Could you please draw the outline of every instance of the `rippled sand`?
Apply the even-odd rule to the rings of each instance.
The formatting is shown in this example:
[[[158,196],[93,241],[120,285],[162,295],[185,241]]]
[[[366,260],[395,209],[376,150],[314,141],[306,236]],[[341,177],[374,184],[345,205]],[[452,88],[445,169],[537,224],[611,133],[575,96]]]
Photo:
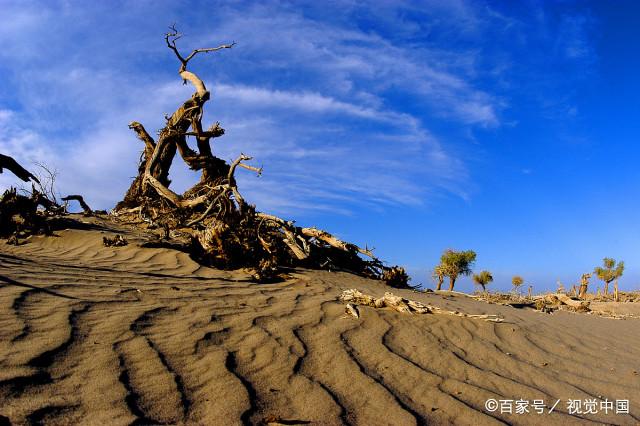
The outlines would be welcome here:
[[[140,248],[141,234],[93,218],[91,229],[59,230],[54,237],[36,237],[20,246],[0,245],[0,423],[27,424],[262,424],[270,421],[285,424],[518,424],[573,424],[594,423],[639,424],[640,416],[640,320],[619,320],[562,312],[551,315],[478,302],[467,297],[394,291],[398,295],[450,309],[503,315],[506,321],[499,323],[442,315],[409,315],[363,307],[360,320],[344,316],[344,305],[336,300],[343,289],[354,288],[379,296],[389,289],[376,282],[348,274],[297,270],[288,281],[276,284],[254,284],[245,271],[220,271],[199,266],[183,253],[165,249]],[[552,414],[502,414],[484,409],[486,399],[543,399],[549,407],[561,400]],[[630,399],[630,414],[567,414],[567,399]],[[127,247],[104,248],[101,237],[120,231],[131,241]]]

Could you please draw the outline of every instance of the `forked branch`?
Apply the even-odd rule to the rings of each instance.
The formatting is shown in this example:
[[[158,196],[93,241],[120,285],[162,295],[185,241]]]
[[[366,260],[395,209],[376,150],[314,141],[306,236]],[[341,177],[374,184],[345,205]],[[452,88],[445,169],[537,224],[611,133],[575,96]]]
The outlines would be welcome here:
[[[225,49],[232,48],[236,43],[225,44],[215,47],[194,49],[185,59],[180,53],[177,47],[176,43],[182,36],[175,27],[175,24],[170,27],[170,32],[165,34],[165,40],[167,45],[175,54],[181,64],[179,71],[180,76],[182,77],[185,84],[189,80],[194,86],[199,96],[204,98],[208,92],[202,80],[195,74],[187,70],[188,62],[199,53],[207,53]]]

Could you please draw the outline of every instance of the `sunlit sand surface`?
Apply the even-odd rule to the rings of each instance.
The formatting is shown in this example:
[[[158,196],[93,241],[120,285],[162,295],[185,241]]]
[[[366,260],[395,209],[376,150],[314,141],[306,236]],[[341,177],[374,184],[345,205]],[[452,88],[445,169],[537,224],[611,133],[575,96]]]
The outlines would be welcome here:
[[[337,299],[344,289],[355,288],[378,297],[388,290],[379,282],[337,272],[294,270],[289,281],[273,284],[254,284],[247,271],[221,271],[200,266],[183,253],[163,248],[139,248],[144,236],[137,231],[97,219],[84,219],[90,227],[57,231],[54,237],[37,236],[17,247],[0,242],[0,422],[19,424],[266,424],[471,424],[576,424],[593,423],[638,424],[640,417],[640,319],[619,320],[569,312],[543,313],[481,302],[464,296],[393,290],[398,296],[472,314],[499,314],[506,320],[502,324],[445,315],[412,315],[360,306],[360,319],[346,316],[344,304]],[[568,399],[629,400],[630,414],[568,414]],[[553,412],[521,414],[491,412],[484,407],[487,400],[544,400],[548,410],[560,399]],[[121,233],[130,241],[126,247],[104,247],[101,238]]]

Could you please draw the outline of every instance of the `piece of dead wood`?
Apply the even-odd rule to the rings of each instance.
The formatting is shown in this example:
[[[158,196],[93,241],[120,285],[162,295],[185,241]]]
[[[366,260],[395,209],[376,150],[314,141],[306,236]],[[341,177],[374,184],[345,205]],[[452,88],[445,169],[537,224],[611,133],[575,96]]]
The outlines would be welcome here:
[[[588,312],[591,310],[589,306],[591,302],[585,301],[575,300],[565,294],[561,293],[554,293],[541,296],[534,298],[536,302],[536,307],[541,310],[548,307],[549,305],[552,306],[566,305],[577,312]]]
[[[345,313],[356,318],[359,318],[359,313],[357,309],[354,304],[348,303],[347,303],[345,307]]]
[[[344,251],[351,251],[358,252],[371,258],[375,258],[373,252],[367,248],[362,248],[350,243],[345,242],[325,231],[314,227],[308,228],[301,228],[300,233],[305,236],[317,239],[323,241],[331,246]]]
[[[450,311],[431,305],[426,305],[422,303],[397,296],[389,292],[387,292],[380,298],[365,294],[356,289],[351,289],[343,291],[339,298],[342,302],[347,302],[347,308],[351,304],[381,308],[387,307],[403,313],[412,314],[414,313],[419,314],[442,314],[481,319],[492,322],[502,322],[504,319],[496,315],[485,314],[481,315],[469,314],[456,311]]]
[[[92,210],[81,195],[73,194],[75,195],[69,195],[65,197],[61,198],[61,200],[67,202],[73,200],[78,201],[85,215],[90,215],[94,212]]]
[[[4,168],[5,168],[12,172],[16,176],[27,183],[30,180],[40,183],[36,177],[23,167],[15,160],[12,157],[0,154],[0,173],[2,173]]]
[[[103,239],[103,245],[107,247],[119,247],[128,245],[128,242],[122,235],[118,234],[113,237],[108,237],[104,236]]]
[[[298,425],[303,425],[310,424],[313,422],[304,420],[296,419],[283,419],[274,415],[270,415],[262,419],[262,424],[269,426],[275,426]]]
[[[561,293],[560,294],[556,294],[552,295],[554,296],[564,304],[570,306],[574,308],[588,308],[590,302],[586,301],[577,301],[572,299],[566,295]]]

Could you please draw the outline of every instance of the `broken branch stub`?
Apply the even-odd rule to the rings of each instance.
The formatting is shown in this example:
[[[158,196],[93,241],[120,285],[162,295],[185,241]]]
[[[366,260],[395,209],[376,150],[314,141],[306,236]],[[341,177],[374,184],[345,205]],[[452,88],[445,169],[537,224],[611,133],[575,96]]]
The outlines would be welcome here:
[[[357,309],[353,304],[349,303],[347,303],[345,307],[345,313],[356,318],[359,318],[359,313]]]
[[[2,173],[5,168],[12,172],[16,176],[27,183],[30,180],[34,181],[39,183],[39,180],[31,173],[23,167],[15,160],[12,157],[0,154],[0,173]]]

